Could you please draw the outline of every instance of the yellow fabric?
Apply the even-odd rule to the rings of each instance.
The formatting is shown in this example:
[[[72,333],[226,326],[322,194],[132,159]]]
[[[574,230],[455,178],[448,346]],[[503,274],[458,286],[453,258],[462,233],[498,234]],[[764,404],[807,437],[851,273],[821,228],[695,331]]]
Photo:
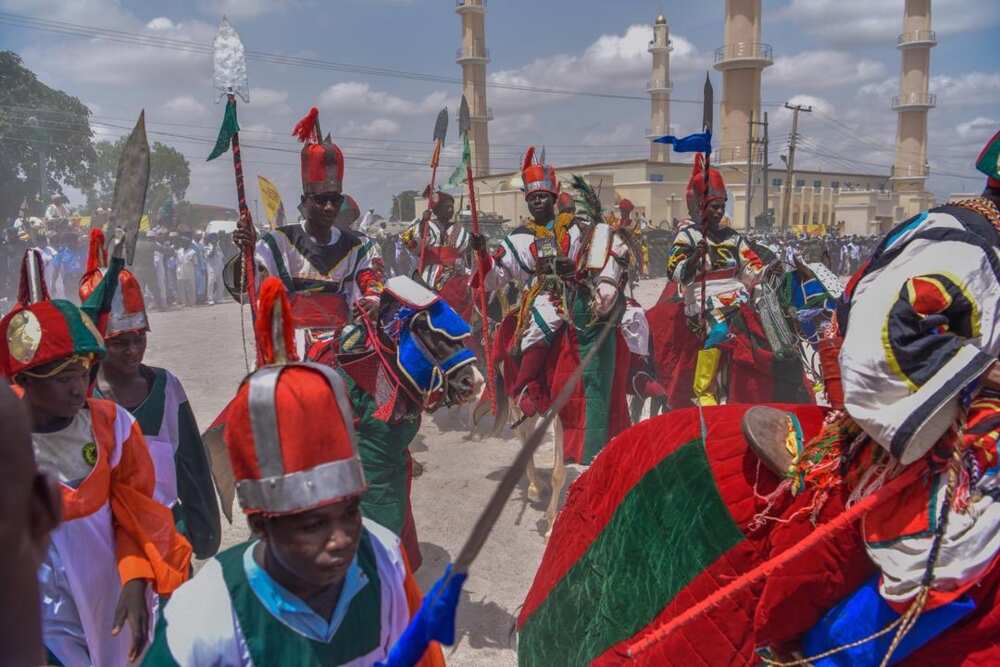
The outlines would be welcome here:
[[[258,174],[258,184],[267,219],[272,230],[275,229],[279,209],[282,207],[282,201],[280,193],[275,185],[268,179]]]
[[[699,349],[693,382],[694,398],[696,403],[702,406],[716,406],[718,402],[713,392],[713,387],[722,352],[719,348]]]

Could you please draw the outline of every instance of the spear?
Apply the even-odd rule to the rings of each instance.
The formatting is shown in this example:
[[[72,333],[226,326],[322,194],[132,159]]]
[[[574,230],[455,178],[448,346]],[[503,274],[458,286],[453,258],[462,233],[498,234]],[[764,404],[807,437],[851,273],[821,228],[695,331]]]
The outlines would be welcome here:
[[[232,150],[238,205],[241,218],[249,222],[253,230],[253,222],[246,198],[242,160],[239,141],[239,128],[236,111],[238,95],[245,103],[249,103],[249,91],[246,68],[245,51],[239,35],[224,16],[221,22],[214,41],[214,86],[219,93],[218,101],[224,96],[228,99],[223,120],[215,147],[207,160],[211,161],[226,152],[231,145]],[[255,321],[257,306],[254,255],[253,246],[243,249],[243,275],[252,316]]]
[[[477,269],[479,280],[478,298],[481,317],[484,354],[487,371],[487,396],[491,403],[492,412],[496,416],[497,408],[495,389],[495,371],[493,363],[493,352],[490,337],[490,331],[485,290],[486,262],[485,251],[480,250],[477,254]],[[471,155],[469,149],[469,132],[471,128],[471,118],[467,100],[463,94],[460,106],[459,115],[459,130],[463,140],[463,160],[465,164],[470,204],[471,225],[473,234],[478,236],[480,231],[471,160]]]
[[[703,131],[709,138],[708,149],[705,153],[704,166],[704,180],[707,194],[709,181],[710,165],[710,139],[713,125],[714,111],[714,92],[709,75],[707,73],[703,91]],[[707,270],[703,265],[701,273],[701,304],[700,315],[702,332],[707,338],[707,317],[705,312],[707,299]],[[708,253],[708,225],[703,204],[700,208],[702,220],[702,246],[706,254]]]
[[[431,178],[427,193],[427,201],[428,211],[432,208],[437,169],[439,165],[440,155],[446,137],[448,125],[448,113],[447,108],[443,108],[439,113],[436,119],[433,136],[434,148],[430,162],[431,170]],[[418,270],[418,275],[422,275],[425,265],[425,257],[428,232],[428,223],[424,221],[421,227],[421,233]]]

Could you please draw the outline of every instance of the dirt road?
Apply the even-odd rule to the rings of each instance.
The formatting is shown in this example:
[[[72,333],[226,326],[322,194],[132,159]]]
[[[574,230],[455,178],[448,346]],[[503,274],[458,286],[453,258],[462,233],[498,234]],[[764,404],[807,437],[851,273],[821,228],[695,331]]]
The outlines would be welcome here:
[[[414,511],[424,562],[416,577],[425,588],[435,581],[460,548],[478,514],[520,445],[513,437],[466,441],[464,431],[441,428],[435,421],[448,421],[427,417],[411,450],[425,471],[413,483]],[[457,623],[459,641],[445,652],[450,664],[464,666],[516,665],[514,621],[545,548],[540,525],[545,505],[528,503],[524,482],[512,497],[465,585]],[[201,427],[206,428],[234,393],[246,371],[241,340],[239,305],[227,304],[152,314],[147,363],[167,367],[182,380]],[[248,528],[237,508],[233,526],[224,525],[223,548],[249,538]],[[636,295],[642,304],[650,307],[663,289],[664,280],[652,280],[641,283]],[[545,473],[551,464],[551,441],[544,445],[537,460]],[[571,465],[569,480],[574,480],[582,469]]]

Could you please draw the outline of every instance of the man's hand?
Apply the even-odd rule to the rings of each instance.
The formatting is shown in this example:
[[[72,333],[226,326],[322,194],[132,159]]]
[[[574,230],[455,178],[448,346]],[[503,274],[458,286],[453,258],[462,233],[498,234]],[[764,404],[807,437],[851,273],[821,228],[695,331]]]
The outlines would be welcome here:
[[[470,245],[473,250],[477,252],[484,251],[487,249],[487,241],[485,236],[481,234],[471,233],[470,236]]]
[[[232,235],[234,244],[242,250],[253,250],[257,240],[257,235],[248,214],[243,214],[237,224],[237,228]]]
[[[149,611],[146,599],[146,593],[147,581],[143,579],[133,579],[124,584],[114,614],[113,636],[117,636],[127,621],[131,632],[132,644],[129,653],[129,662],[135,662],[141,655],[149,636]]]
[[[982,377],[981,383],[983,387],[995,391],[1000,392],[1000,360],[992,364],[987,372]]]
[[[432,212],[429,208],[422,213],[421,219],[421,224],[425,224],[430,221],[432,216]]]
[[[359,298],[355,304],[355,308],[359,316],[364,318],[373,323],[377,322],[378,313],[380,304],[380,297],[370,295]]]

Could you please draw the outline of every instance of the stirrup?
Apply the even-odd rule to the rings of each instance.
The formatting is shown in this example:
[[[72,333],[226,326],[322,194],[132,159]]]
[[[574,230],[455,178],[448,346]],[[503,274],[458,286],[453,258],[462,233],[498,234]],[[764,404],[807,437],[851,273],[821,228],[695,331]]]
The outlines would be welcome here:
[[[767,406],[756,406],[751,408],[744,414],[741,424],[742,432],[750,447],[769,470],[782,479],[786,476],[795,459],[794,453],[788,449],[789,429],[794,429],[789,413]]]

